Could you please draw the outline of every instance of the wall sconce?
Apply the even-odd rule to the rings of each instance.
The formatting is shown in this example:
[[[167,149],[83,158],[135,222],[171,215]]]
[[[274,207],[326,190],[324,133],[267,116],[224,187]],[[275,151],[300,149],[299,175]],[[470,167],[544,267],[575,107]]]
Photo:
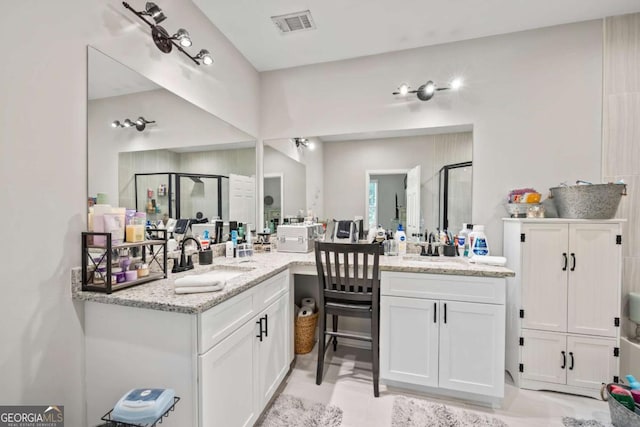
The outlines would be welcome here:
[[[122,123],[118,120],[113,121],[110,125],[114,128],[127,128],[134,127],[141,132],[145,129],[147,124],[154,124],[157,122],[146,120],[144,117],[140,116],[137,120],[133,121],[127,118]]]
[[[201,62],[209,66],[214,62],[208,50],[202,48],[194,57],[183,48],[192,46],[192,40],[187,30],[183,28],[178,29],[175,34],[170,35],[168,31],[158,24],[166,19],[166,16],[157,4],[151,2],[147,2],[144,11],[135,11],[127,2],[123,2],[123,6],[141,19],[150,27],[153,40],[158,49],[165,53],[170,53],[174,47],[191,59],[195,63],[200,66]],[[151,22],[144,17],[151,17],[154,23]]]
[[[392,94],[397,95],[405,96],[408,94],[416,94],[417,98],[423,101],[428,101],[434,96],[437,91],[452,90],[456,91],[462,87],[462,79],[458,78],[452,80],[449,86],[439,87],[431,80],[422,85],[416,90],[410,90],[410,86],[405,83],[401,84],[397,91]]]
[[[296,148],[308,148],[312,151],[315,147],[314,143],[310,141],[306,138],[301,137],[297,137],[292,139],[292,142],[294,142],[296,146]]]

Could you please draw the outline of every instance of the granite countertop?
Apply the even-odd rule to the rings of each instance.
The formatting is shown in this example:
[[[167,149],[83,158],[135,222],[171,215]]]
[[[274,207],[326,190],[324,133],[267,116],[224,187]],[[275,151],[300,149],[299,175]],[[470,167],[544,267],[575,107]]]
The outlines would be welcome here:
[[[224,257],[215,257],[212,265],[196,266],[193,270],[176,274],[169,273],[167,278],[128,288],[110,294],[81,291],[80,269],[74,269],[72,276],[72,299],[80,301],[89,301],[174,312],[192,314],[201,313],[287,269],[296,267],[315,268],[315,260],[314,253],[303,254],[271,252],[272,253],[259,253],[253,256],[251,261],[239,263],[236,259],[228,259]],[[387,271],[489,277],[510,277],[515,275],[513,271],[503,267],[471,264],[466,259],[445,257],[433,258],[420,257],[417,255],[409,255],[402,257],[380,256],[380,271]],[[216,269],[234,269],[246,272],[228,281],[224,289],[217,292],[178,295],[174,293],[173,283],[176,278],[207,272]]]

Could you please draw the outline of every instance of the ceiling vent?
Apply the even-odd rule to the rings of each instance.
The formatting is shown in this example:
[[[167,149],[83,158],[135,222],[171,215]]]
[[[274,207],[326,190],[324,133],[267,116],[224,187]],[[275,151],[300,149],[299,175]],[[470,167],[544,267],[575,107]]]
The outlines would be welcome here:
[[[311,30],[316,28],[313,21],[310,10],[303,11],[279,16],[272,16],[271,18],[282,34],[290,34],[288,33]]]

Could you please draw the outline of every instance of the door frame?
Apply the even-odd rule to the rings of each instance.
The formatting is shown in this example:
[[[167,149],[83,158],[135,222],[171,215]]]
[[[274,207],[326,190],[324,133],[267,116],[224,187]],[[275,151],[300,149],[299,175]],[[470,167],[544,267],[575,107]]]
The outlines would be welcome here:
[[[369,187],[371,178],[371,175],[398,175],[407,174],[410,169],[375,169],[371,170],[367,169],[365,172],[365,181],[364,204],[364,217],[363,226],[369,226]]]

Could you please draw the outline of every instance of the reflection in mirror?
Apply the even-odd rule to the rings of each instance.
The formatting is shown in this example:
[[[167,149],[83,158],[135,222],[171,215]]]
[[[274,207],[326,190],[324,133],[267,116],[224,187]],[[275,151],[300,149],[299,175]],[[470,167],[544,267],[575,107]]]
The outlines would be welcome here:
[[[306,164],[307,158],[303,150],[307,148],[296,147],[293,141],[286,139],[278,140],[264,141],[264,217],[265,227],[271,227],[305,215],[308,208],[306,194],[307,182],[306,178],[307,168]]]
[[[380,224],[386,229],[397,229],[397,223],[403,223],[409,238],[414,234],[424,234],[425,230],[433,231],[443,226],[439,209],[439,171],[446,165],[472,161],[472,134],[470,125],[450,128],[422,129],[317,137],[322,141],[325,170],[339,171],[339,173],[325,173],[324,178],[324,216],[328,218],[353,219],[357,216],[363,216],[365,227]],[[448,207],[449,227],[454,233],[460,230],[463,222],[471,222],[471,168],[450,173]]]
[[[195,218],[199,213],[210,220],[218,217],[254,224],[256,220],[255,209],[255,193],[256,155],[254,138],[203,110],[188,101],[161,87],[90,46],[88,52],[88,188],[90,201],[144,211],[150,220],[169,218]],[[146,123],[142,126],[135,121],[143,117]]]

